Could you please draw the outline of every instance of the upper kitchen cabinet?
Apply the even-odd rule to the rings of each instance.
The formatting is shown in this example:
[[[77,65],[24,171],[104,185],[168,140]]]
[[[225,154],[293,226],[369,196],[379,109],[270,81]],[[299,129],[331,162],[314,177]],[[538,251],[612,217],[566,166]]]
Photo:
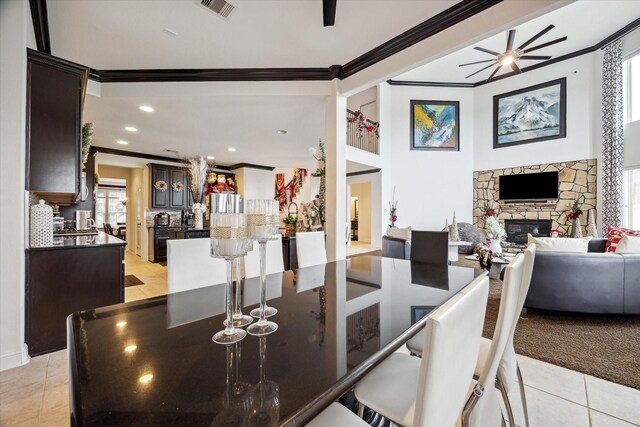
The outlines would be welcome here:
[[[81,192],[81,133],[83,104],[89,70],[88,68],[35,51],[28,49],[27,82],[27,154],[26,190],[44,194],[48,201],[63,204],[72,204],[78,200]]]
[[[164,165],[153,164],[149,164],[151,176],[151,187],[150,191],[151,197],[151,208],[176,209],[183,209],[189,207],[188,203],[189,195],[187,173],[184,168]]]

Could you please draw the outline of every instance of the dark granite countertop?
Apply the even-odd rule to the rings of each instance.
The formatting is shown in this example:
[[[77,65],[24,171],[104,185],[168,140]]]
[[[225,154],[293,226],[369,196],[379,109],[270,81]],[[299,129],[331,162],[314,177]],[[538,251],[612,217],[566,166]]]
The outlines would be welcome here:
[[[62,249],[85,248],[108,246],[123,246],[127,244],[126,241],[99,231],[97,235],[75,236],[54,236],[53,241],[53,245],[27,248],[30,251],[43,250]]]

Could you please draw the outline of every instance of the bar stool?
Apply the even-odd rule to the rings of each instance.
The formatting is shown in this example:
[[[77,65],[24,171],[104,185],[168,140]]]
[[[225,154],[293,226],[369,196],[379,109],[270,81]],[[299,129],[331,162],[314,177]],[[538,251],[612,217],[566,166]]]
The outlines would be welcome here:
[[[456,424],[468,396],[474,368],[477,358],[488,296],[489,280],[486,275],[477,278],[470,284],[466,293],[459,293],[427,317],[424,347],[429,349],[422,359],[398,353],[392,354],[366,376],[355,388],[355,395],[361,405],[360,410],[361,414],[365,405],[395,423],[406,426],[435,427],[452,426]]]

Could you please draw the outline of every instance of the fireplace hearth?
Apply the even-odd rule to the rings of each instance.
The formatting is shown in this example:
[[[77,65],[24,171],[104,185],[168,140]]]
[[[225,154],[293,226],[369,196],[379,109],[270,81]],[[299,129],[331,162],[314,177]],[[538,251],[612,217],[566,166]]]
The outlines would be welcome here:
[[[507,235],[506,240],[509,242],[520,244],[527,244],[527,235],[530,234],[535,237],[549,237],[551,232],[552,220],[547,220],[505,219],[505,230]]]

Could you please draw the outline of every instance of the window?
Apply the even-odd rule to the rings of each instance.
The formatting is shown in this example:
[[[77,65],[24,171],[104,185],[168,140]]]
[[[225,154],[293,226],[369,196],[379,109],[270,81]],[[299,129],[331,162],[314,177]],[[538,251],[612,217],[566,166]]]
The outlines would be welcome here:
[[[98,189],[96,201],[96,227],[102,227],[105,222],[115,227],[118,223],[122,223],[126,222],[126,189],[122,188],[111,188],[99,187]]]
[[[623,68],[624,101],[623,101],[625,112],[625,121],[626,123],[640,120],[640,54],[638,54],[625,61]]]
[[[636,169],[629,169],[624,172],[624,182],[623,186],[624,190],[623,204],[624,208],[623,215],[623,227],[634,229],[640,229],[640,168]]]

